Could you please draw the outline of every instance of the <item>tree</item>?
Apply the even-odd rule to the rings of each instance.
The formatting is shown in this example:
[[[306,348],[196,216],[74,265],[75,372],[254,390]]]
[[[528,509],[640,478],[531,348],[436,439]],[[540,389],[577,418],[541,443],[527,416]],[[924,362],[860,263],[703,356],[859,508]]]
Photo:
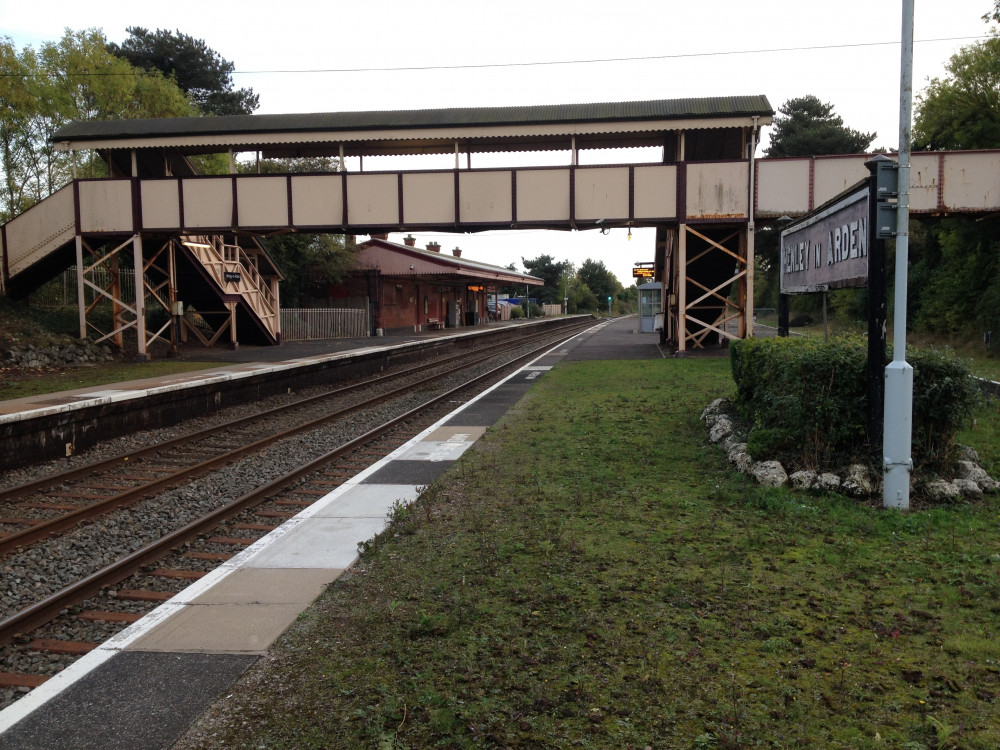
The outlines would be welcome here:
[[[544,279],[544,286],[534,293],[540,304],[557,302],[561,303],[564,287],[564,279],[573,269],[573,264],[568,261],[556,262],[551,255],[543,254],[534,259],[529,260],[522,257],[522,263],[528,274]]]
[[[876,133],[864,133],[844,126],[842,118],[834,113],[832,104],[823,103],[812,94],[786,101],[779,109],[779,113],[774,120],[770,146],[765,153],[766,157],[773,158],[780,157],[859,153],[866,151],[876,137]]]
[[[1000,307],[1000,245],[997,218],[951,217],[924,221],[917,243],[911,242],[908,304],[914,327],[929,332],[951,335],[958,333],[978,337],[1000,326],[997,311]],[[944,79],[933,79],[917,98],[914,128],[914,150],[929,150],[1000,148],[1000,37],[993,26],[990,38],[963,48],[949,59]],[[1000,22],[1000,0],[996,1],[992,12],[982,16],[985,22]]]
[[[72,155],[54,150],[50,138],[59,127],[71,120],[183,116],[195,113],[187,99],[174,83],[158,72],[143,72],[107,52],[105,36],[99,30],[67,31],[59,42],[43,44],[37,52],[29,46],[18,52],[9,38],[0,39],[0,55],[5,73],[13,74],[0,77],[0,168],[3,174],[3,191],[0,197],[0,219],[6,220],[26,209],[66,183],[72,177]],[[97,177],[103,167],[94,162],[89,167]]]
[[[593,313],[603,309],[597,297],[591,289],[577,275],[570,280],[568,291],[568,313],[572,314],[589,312]]]
[[[259,107],[259,96],[250,88],[234,90],[232,79],[234,64],[209,47],[204,40],[196,39],[186,34],[159,29],[153,32],[141,27],[128,27],[129,37],[120,45],[110,42],[107,47],[111,53],[146,71],[157,70],[174,79],[179,87],[187,94],[202,113],[210,115],[227,115],[250,114]]]
[[[946,68],[948,75],[943,79],[934,78],[917,98],[913,133],[915,150],[944,150],[994,148],[1000,147],[1000,36],[994,34],[990,39],[963,48],[952,56]]]
[[[607,297],[616,297],[623,287],[615,276],[605,266],[603,262],[587,259],[581,266],[577,274],[582,283],[586,285],[602,304],[606,306]]]

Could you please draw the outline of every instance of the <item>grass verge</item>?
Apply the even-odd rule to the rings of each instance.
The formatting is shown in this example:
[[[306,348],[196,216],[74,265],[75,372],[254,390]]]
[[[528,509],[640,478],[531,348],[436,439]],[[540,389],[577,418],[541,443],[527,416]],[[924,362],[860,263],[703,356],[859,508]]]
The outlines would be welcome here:
[[[837,496],[812,496],[755,487],[731,471],[707,441],[697,415],[710,400],[733,390],[726,359],[562,364],[545,376],[511,414],[412,506],[397,508],[390,530],[367,545],[360,563],[329,590],[179,745],[184,748],[404,748],[561,747],[622,748],[995,748],[1000,744],[1000,541],[996,500],[903,514],[870,509]]]
[[[72,367],[51,367],[35,369],[14,368],[0,369],[0,401],[20,398],[141,379],[159,377],[231,365],[224,362],[185,362],[173,360],[159,360],[145,363],[128,363],[114,362]]]

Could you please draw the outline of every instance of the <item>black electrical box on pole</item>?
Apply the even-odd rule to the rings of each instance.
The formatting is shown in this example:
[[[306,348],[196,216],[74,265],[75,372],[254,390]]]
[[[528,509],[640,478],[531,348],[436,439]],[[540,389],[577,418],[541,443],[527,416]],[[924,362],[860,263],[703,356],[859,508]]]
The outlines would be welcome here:
[[[868,228],[869,240],[868,321],[867,384],[868,415],[867,434],[869,443],[874,449],[881,450],[884,425],[887,299],[886,238],[893,236],[895,229],[894,212],[895,208],[897,165],[894,161],[883,155],[879,155],[865,163],[870,172],[869,183],[869,213]]]

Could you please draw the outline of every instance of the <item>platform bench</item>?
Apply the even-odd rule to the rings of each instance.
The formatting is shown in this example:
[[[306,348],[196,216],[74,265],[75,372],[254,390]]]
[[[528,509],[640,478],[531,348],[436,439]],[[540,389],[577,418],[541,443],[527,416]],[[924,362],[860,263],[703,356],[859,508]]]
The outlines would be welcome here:
[[[443,329],[443,325],[439,319],[435,318],[428,318],[426,322],[426,326],[428,330],[438,330]]]

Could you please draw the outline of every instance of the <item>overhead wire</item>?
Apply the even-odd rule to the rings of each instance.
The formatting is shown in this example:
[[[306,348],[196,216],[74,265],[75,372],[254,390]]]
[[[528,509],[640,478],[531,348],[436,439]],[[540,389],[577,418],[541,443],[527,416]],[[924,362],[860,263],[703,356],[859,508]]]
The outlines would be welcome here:
[[[766,48],[739,50],[727,50],[638,56],[565,60],[438,65],[370,67],[337,68],[233,70],[231,75],[298,75],[403,72],[465,70],[500,68],[535,67],[657,61],[714,57],[850,49],[898,45],[900,41],[884,41]],[[988,40],[990,35],[950,37],[916,40],[916,44],[978,40]],[[80,72],[64,72],[60,74],[85,77],[120,76],[137,75],[131,72],[84,71]],[[0,72],[0,77],[25,77],[24,73]],[[48,73],[31,74],[38,77]]]

